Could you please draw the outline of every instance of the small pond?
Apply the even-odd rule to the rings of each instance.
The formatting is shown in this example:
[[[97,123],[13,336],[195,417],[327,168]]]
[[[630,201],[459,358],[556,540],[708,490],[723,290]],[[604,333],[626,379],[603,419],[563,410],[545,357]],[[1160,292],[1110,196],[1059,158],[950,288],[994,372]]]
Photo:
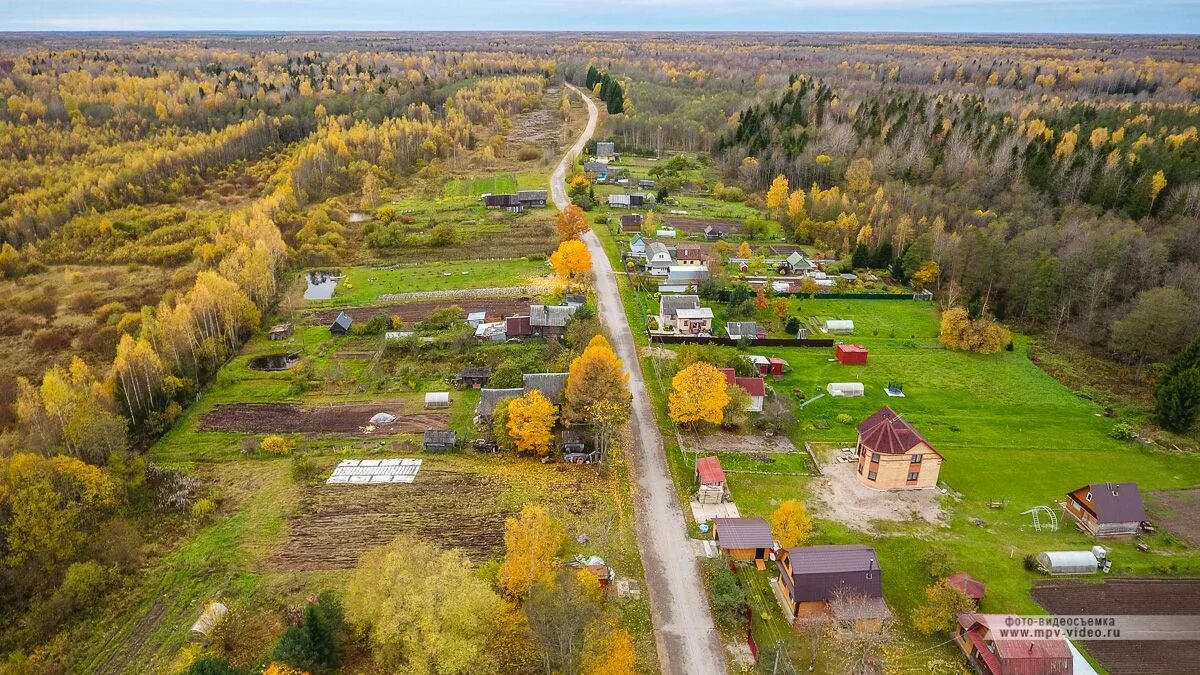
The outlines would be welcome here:
[[[300,358],[300,352],[294,352],[292,353],[284,353],[259,356],[254,358],[249,362],[248,367],[253,370],[266,371],[280,371],[289,369],[299,362]]]
[[[314,271],[307,274],[307,287],[304,294],[304,299],[309,300],[324,300],[332,298],[339,278],[334,272]]]

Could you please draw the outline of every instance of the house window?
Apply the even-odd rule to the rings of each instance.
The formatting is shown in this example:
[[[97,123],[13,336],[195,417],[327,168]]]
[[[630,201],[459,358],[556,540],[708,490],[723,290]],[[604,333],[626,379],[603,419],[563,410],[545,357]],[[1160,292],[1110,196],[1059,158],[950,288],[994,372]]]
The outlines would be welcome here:
[[[878,453],[874,453],[873,452],[871,461],[877,464],[880,460],[880,456]]]
[[[875,481],[877,476],[877,472],[871,470],[868,474],[868,480],[873,481]]]
[[[1089,502],[1093,501],[1092,500],[1092,494],[1090,490],[1086,495],[1086,500]]]
[[[918,479],[919,473],[917,472],[909,472],[907,480],[911,482],[919,480]]]
[[[858,468],[858,472],[861,476],[864,470],[864,466],[861,462]]]
[[[922,459],[922,455],[917,454],[911,456],[911,463],[918,464],[916,463],[921,463]]]

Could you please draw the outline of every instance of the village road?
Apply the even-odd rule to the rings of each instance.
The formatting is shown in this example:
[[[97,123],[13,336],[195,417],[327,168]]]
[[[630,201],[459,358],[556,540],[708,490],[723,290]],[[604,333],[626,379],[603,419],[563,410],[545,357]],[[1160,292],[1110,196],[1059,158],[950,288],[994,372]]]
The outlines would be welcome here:
[[[632,446],[628,455],[633,479],[637,537],[645,573],[662,672],[684,675],[716,675],[726,672],[722,640],[716,631],[693,551],[687,536],[686,524],[667,465],[661,435],[647,393],[635,342],[622,305],[614,271],[595,233],[589,232],[583,237],[592,256],[595,287],[599,301],[599,317],[611,334],[615,349],[630,375],[629,385],[633,395],[632,416]],[[578,88],[568,84],[568,88],[582,97],[588,107],[589,119],[582,135],[564,157],[551,176],[551,191],[554,204],[561,210],[569,204],[565,186],[566,170],[595,132],[599,112],[591,98]]]

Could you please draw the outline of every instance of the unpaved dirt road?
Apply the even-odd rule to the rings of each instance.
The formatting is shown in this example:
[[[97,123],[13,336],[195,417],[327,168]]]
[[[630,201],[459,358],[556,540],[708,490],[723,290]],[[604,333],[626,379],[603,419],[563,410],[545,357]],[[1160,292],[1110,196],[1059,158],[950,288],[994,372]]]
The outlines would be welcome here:
[[[615,274],[601,244],[594,233],[588,232],[584,238],[592,257],[594,278],[601,320],[609,328],[616,350],[630,375],[629,385],[633,395],[631,470],[635,480],[634,490],[637,533],[656,635],[658,652],[663,672],[685,675],[715,675],[726,672],[722,641],[715,628],[692,548],[687,538],[684,516],[680,508],[666,462],[662,441],[647,393],[633,337],[619,296]],[[560,210],[569,204],[565,188],[565,171],[594,133],[598,115],[595,103],[575,86],[566,85],[583,98],[588,107],[589,121],[582,135],[564,157],[551,176],[551,198]]]

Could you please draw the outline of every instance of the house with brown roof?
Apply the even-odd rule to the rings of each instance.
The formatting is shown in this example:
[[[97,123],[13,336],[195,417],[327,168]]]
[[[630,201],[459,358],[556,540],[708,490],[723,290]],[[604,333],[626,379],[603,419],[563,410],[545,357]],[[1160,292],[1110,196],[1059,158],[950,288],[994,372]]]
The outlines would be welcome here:
[[[626,233],[640,233],[644,222],[644,215],[636,213],[622,214],[619,219],[621,232]]]
[[[1137,533],[1146,517],[1143,503],[1136,483],[1102,483],[1083,486],[1069,493],[1064,508],[1086,531],[1096,537],[1119,536],[1129,536]]]
[[[1065,638],[1019,639],[999,636],[1011,615],[960,613],[958,617],[958,628],[953,639],[967,657],[974,669],[983,675],[1073,675],[1073,656]]]
[[[702,248],[698,246],[681,244],[676,250],[675,260],[677,266],[700,266],[704,265],[704,254]]]
[[[932,488],[936,486],[943,457],[918,433],[914,427],[886,405],[858,426],[857,454],[859,458],[857,476],[860,483],[873,489],[883,490]]]
[[[769,553],[773,551],[775,546],[772,531],[766,520],[762,518],[713,518],[714,535],[718,548],[733,560],[753,561],[760,570],[765,569],[765,562]]]
[[[762,412],[765,399],[765,380],[761,377],[750,377],[736,376],[734,368],[717,368],[725,376],[727,385],[740,387],[749,394],[750,399],[745,409],[748,412]]]
[[[776,581],[780,597],[790,617],[801,618],[828,613],[833,615],[840,627],[860,632],[874,632],[880,630],[884,621],[890,618],[890,612],[882,598],[882,572],[874,549],[864,545],[822,545],[782,549],[778,552],[777,563],[779,575]]]

